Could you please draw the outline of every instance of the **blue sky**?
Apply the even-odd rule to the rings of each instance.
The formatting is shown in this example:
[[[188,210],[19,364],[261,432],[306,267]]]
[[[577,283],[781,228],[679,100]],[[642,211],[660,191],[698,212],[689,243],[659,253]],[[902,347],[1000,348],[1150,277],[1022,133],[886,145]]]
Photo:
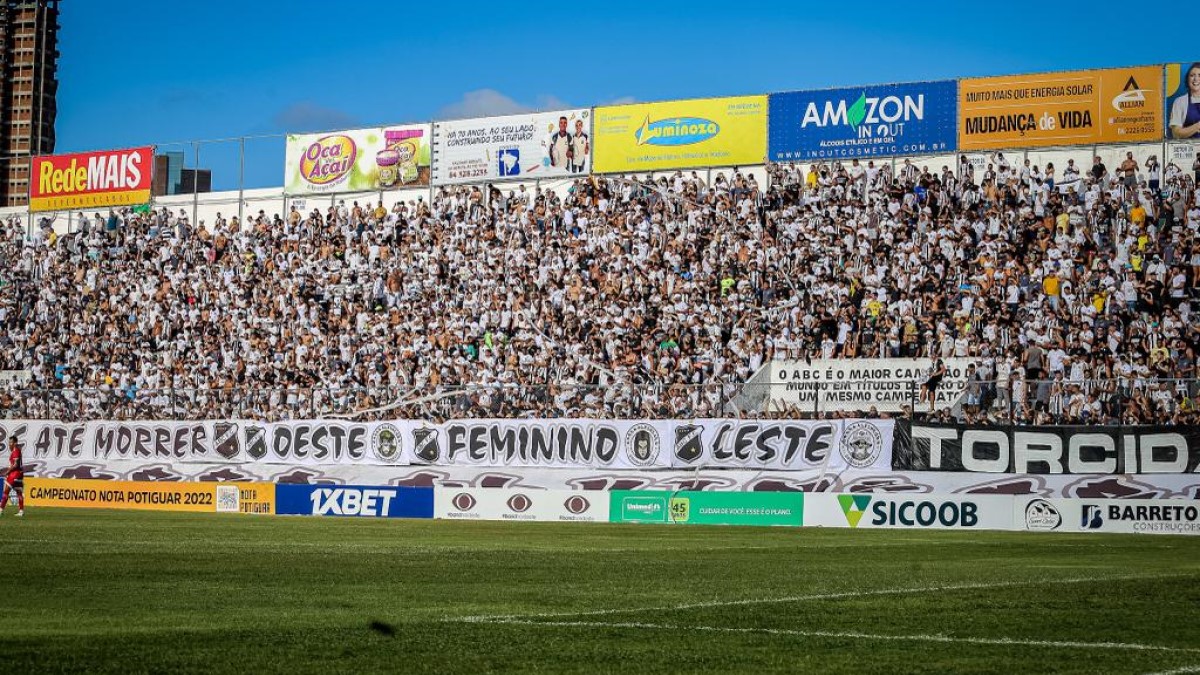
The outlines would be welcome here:
[[[636,100],[640,101],[985,75],[1193,60],[1200,56],[1187,21],[1166,22],[1166,5],[1133,22],[1128,4],[1104,3],[779,3],[740,2],[586,3],[418,3],[209,1],[205,2],[64,0],[61,17],[57,152],[150,144],[186,152],[189,165],[194,161],[192,146],[172,142],[349,127]],[[283,171],[281,138],[248,141],[245,175],[248,188],[279,185]],[[232,142],[201,145],[199,164],[213,169],[216,190],[237,187],[238,146]],[[1131,23],[1143,26],[1133,38],[1124,36]]]

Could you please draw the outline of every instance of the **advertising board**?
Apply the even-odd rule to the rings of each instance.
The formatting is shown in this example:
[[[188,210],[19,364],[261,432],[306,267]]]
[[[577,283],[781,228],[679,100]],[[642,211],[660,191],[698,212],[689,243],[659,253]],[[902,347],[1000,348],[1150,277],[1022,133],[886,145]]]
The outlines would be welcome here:
[[[273,513],[275,485],[264,483],[221,483],[147,482],[44,478],[30,477],[25,480],[29,506],[150,510],[216,513]]]
[[[390,518],[432,518],[434,505],[433,488],[377,486],[363,486],[292,484],[281,484],[276,486],[276,513],[283,515],[339,516]]]
[[[29,186],[29,208],[33,212],[104,208],[144,204],[150,201],[151,193],[154,148],[149,146],[134,148],[42,156],[32,158]]]
[[[867,529],[878,528],[902,528],[1008,530],[1013,528],[1013,497],[995,495],[853,494],[806,494],[804,526],[813,526]]]
[[[964,150],[1083,145],[1106,143],[1129,143],[1158,140],[1163,137],[1162,68],[1157,66],[1137,67],[962,79],[959,83],[959,149]]]
[[[595,148],[594,170],[599,173],[638,172],[673,169],[762,164],[766,158],[767,132],[767,96],[744,96],[738,97],[701,99],[596,107],[594,128]]]
[[[435,123],[433,127],[433,180],[435,184],[446,184],[525,179],[559,178],[589,173],[591,166],[591,109],[576,109],[563,111],[456,120]]]
[[[286,138],[284,192],[287,196],[391,190],[430,185],[432,127],[428,124],[415,124],[307,134],[289,134]]]
[[[611,522],[778,526],[800,526],[803,522],[805,495],[798,492],[780,492],[774,493],[686,491],[676,492],[654,491],[617,491],[610,492],[610,518]]]
[[[957,82],[939,81],[770,94],[769,99],[769,158],[776,162],[803,161],[943,153],[953,152],[956,144]]]
[[[608,522],[609,498],[607,492],[591,492],[560,490],[536,490],[524,489],[436,487],[434,494],[434,518],[461,520],[491,520],[565,522]]]

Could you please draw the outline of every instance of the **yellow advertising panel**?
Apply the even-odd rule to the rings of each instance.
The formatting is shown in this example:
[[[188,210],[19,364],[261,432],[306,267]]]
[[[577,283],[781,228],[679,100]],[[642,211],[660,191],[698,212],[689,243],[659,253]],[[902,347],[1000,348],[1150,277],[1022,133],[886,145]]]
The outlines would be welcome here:
[[[961,80],[959,86],[959,150],[973,150],[1136,142],[1157,140],[1163,137],[1162,100],[1162,68],[1153,66],[967,79]]]
[[[28,478],[25,483],[29,506],[84,508],[103,508],[216,513],[274,513],[274,485],[263,483],[211,483],[141,482],[75,479]]]
[[[653,170],[760,164],[765,163],[767,138],[767,96],[745,96],[710,99],[699,99],[604,107],[596,108],[594,123],[594,171],[601,173],[637,172]]]

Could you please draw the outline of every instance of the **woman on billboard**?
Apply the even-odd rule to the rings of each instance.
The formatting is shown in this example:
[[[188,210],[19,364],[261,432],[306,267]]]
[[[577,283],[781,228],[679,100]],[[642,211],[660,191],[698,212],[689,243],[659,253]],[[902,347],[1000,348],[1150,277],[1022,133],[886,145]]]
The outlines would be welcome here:
[[[1172,137],[1178,139],[1188,139],[1196,137],[1200,132],[1200,62],[1195,62],[1187,69],[1179,87],[1181,91],[1170,105],[1169,128]]]

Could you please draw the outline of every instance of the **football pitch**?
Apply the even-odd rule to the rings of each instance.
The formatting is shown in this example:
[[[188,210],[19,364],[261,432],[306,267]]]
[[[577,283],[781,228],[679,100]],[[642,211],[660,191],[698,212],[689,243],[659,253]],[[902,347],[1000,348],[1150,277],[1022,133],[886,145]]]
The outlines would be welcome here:
[[[32,509],[23,520],[8,511],[0,521],[0,565],[4,594],[0,650],[7,672],[553,672],[1040,672],[1119,673],[1200,672],[1200,539],[1188,537],[612,525],[347,519]]]

